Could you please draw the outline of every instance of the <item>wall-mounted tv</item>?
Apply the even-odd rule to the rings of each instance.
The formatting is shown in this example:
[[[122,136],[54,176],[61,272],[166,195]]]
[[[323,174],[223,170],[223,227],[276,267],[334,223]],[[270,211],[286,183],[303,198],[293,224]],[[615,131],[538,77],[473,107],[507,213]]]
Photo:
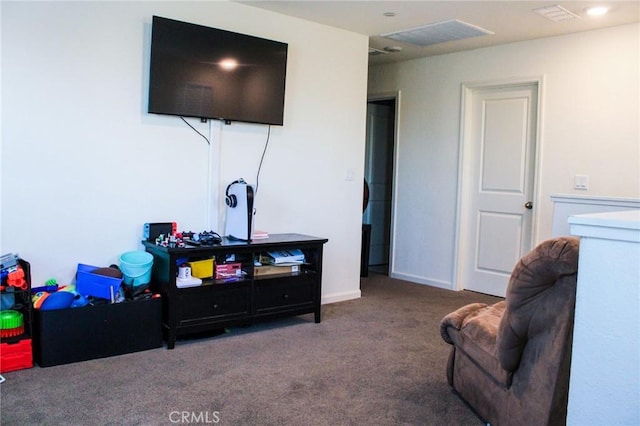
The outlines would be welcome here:
[[[287,62],[288,44],[280,42],[175,20],[154,16],[152,26],[148,112],[180,116],[279,125],[283,125],[286,68]]]

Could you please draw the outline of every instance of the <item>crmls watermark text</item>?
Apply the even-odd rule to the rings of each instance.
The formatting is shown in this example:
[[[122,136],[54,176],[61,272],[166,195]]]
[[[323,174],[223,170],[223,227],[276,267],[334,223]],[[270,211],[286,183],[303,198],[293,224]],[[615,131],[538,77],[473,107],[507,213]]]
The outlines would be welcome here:
[[[202,411],[198,412],[192,411],[171,411],[169,414],[169,419],[171,423],[180,424],[215,424],[219,423],[220,419],[220,413],[217,411]]]

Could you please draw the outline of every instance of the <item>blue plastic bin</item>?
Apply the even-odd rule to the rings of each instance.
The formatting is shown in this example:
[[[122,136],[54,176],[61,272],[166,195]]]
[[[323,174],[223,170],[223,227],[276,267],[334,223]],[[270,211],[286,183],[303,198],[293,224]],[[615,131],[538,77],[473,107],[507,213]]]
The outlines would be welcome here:
[[[117,278],[95,274],[92,272],[100,267],[83,264],[78,264],[76,276],[76,291],[81,294],[87,296],[92,296],[107,299],[109,300],[117,294],[122,282],[122,278]]]

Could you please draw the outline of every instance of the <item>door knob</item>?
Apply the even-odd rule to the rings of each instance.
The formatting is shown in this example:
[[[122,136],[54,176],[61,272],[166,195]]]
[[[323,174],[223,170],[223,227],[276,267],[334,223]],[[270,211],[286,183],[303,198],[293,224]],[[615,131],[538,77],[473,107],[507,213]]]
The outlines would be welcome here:
[[[527,209],[532,209],[533,207],[533,203],[530,201],[529,201],[525,203],[524,206]]]

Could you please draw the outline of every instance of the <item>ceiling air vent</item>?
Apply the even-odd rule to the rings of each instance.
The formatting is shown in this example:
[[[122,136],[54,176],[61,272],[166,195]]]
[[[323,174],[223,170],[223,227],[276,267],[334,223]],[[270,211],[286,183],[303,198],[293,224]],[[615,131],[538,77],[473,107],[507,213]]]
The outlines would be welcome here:
[[[402,42],[420,46],[426,46],[434,44],[486,35],[490,35],[494,33],[485,29],[455,19],[426,25],[396,32],[384,34],[380,36]]]
[[[580,17],[559,5],[554,5],[556,6],[551,6],[534,9],[533,11],[546,18],[555,22],[560,22],[567,21],[579,18]]]

